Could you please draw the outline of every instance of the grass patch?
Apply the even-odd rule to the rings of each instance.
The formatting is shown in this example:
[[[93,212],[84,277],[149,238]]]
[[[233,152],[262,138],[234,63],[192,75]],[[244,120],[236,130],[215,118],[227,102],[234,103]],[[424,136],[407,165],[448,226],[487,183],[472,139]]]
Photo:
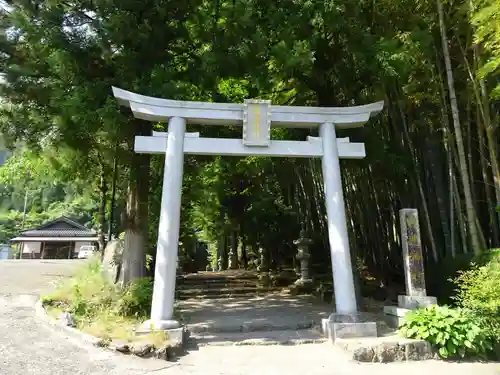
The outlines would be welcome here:
[[[54,306],[48,305],[46,305],[45,308],[46,311],[49,316],[55,319],[58,319],[60,315],[60,313],[64,311],[62,308]]]
[[[52,293],[42,297],[42,302],[50,316],[58,318],[61,312],[66,311],[72,315],[78,329],[91,335],[102,339],[106,342],[117,340],[130,342],[147,340],[156,347],[160,347],[168,340],[164,332],[153,332],[146,335],[136,336],[136,327],[147,320],[151,304],[153,285],[152,279],[144,278],[136,280],[123,289],[107,280],[102,271],[99,259],[94,258],[77,270],[73,278],[62,281]]]

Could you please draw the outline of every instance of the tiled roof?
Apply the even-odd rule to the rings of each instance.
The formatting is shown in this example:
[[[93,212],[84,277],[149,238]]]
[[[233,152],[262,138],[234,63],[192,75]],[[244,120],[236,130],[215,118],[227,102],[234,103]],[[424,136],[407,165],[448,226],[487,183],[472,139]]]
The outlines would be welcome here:
[[[18,236],[23,237],[91,237],[96,236],[96,232],[90,230],[70,229],[54,229],[52,230],[48,229],[42,230],[30,230],[23,232]]]
[[[38,227],[29,229],[21,233],[18,237],[94,237],[97,235],[95,231],[89,229],[65,217],[61,217],[61,218],[51,221],[42,225]]]

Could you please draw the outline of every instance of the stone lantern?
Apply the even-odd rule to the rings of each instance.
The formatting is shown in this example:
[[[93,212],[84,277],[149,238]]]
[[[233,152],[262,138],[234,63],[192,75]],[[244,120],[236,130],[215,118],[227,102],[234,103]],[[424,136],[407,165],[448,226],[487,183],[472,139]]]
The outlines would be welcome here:
[[[295,283],[296,286],[306,289],[312,288],[312,280],[310,276],[309,267],[309,262],[310,256],[309,248],[313,241],[306,237],[305,231],[303,228],[300,232],[300,238],[294,241],[294,245],[296,245],[298,249],[297,253],[296,258],[300,263],[300,277]]]
[[[263,285],[269,285],[270,283],[269,269],[270,269],[268,258],[268,254],[267,249],[266,250],[263,246],[259,247],[259,256],[260,260],[259,265],[257,268],[257,270],[259,274],[258,279],[259,277],[259,282]]]

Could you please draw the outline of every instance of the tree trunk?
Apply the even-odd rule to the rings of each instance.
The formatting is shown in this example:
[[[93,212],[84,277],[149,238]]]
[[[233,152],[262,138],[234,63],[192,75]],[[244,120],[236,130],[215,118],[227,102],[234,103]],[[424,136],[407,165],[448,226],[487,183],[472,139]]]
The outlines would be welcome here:
[[[448,172],[449,194],[449,210],[450,216],[449,214],[450,230],[450,249],[452,258],[456,258],[455,235],[455,214],[454,199],[453,178],[452,180],[453,174],[453,165],[451,157],[451,153],[447,152],[448,160]]]
[[[418,190],[422,206],[422,213],[424,220],[424,224],[427,230],[428,235],[430,244],[431,252],[434,262],[438,262],[438,254],[431,223],[430,218],[427,202],[415,159],[415,154],[412,141],[411,140],[408,131],[408,125],[406,121],[406,117],[398,97],[398,106],[399,112],[401,119],[403,131],[404,138],[408,148],[409,153],[411,157],[412,163],[414,170],[414,179],[416,183]]]
[[[117,161],[118,159],[116,154],[115,154],[113,167],[112,184],[111,199],[110,204],[108,224],[108,242],[112,240],[113,232],[114,217],[115,207],[116,194],[117,176],[117,172],[118,168],[117,165]]]
[[[437,204],[437,210],[439,214],[441,225],[441,231],[444,238],[445,250],[440,253],[449,254],[455,259],[455,255],[451,248],[451,243],[449,221],[448,212],[446,202],[446,193],[445,188],[446,184],[443,178],[445,174],[442,167],[444,163],[442,163],[443,158],[440,147],[433,139],[426,139],[424,142],[426,151],[423,155],[424,159],[427,160],[428,167],[424,163],[425,170],[430,176],[430,182],[429,186],[433,186],[434,193]]]
[[[241,250],[240,264],[242,265],[244,269],[247,269],[248,267],[247,245],[246,234],[244,228],[244,221],[243,221],[240,232]]]
[[[101,257],[103,257],[106,243],[105,234],[106,214],[107,192],[107,186],[104,166],[101,162],[101,168],[99,188],[99,201],[100,199],[98,214],[98,240],[99,250],[101,253]]]
[[[491,119],[490,103],[485,84],[484,79],[479,79],[479,85],[476,81],[476,77],[475,73],[477,69],[477,65],[480,63],[480,59],[477,45],[473,47],[474,53],[474,61],[473,68],[471,68],[464,49],[459,42],[460,48],[469,77],[477,104],[478,112],[482,121],[478,121],[478,138],[481,156],[483,180],[485,187],[490,215],[490,225],[493,232],[493,241],[495,245],[499,243],[499,237],[496,217],[500,220],[500,211],[495,216],[494,209],[492,202],[488,175],[484,166],[484,146],[483,137],[480,124],[482,125],[485,131],[487,140],[493,178],[494,192],[495,190],[496,206],[500,205],[500,169],[497,157],[498,157],[497,142],[494,132],[495,127]],[[491,216],[492,211],[494,216]]]
[[[452,181],[454,193],[453,195],[456,208],[460,239],[461,239],[462,249],[463,254],[469,253],[467,237],[467,227],[464,220],[464,216],[462,207],[462,203],[459,192],[458,184],[454,173],[452,176]]]
[[[229,268],[232,269],[238,269],[239,265],[238,264],[238,230],[234,228],[233,228],[230,233],[230,241],[229,262]]]
[[[149,177],[150,159],[148,155],[133,153],[131,158],[130,173],[126,211],[124,221],[125,233],[121,272],[120,275],[120,284],[124,285],[138,278],[144,277],[146,269],[145,267],[148,226],[148,207]],[[142,122],[137,122],[140,135],[149,135],[151,131],[151,124]]]
[[[218,246],[220,255],[219,270],[219,271],[226,270],[228,267],[229,260],[228,247],[228,240],[227,229],[224,227],[223,231],[222,231]]]
[[[460,173],[461,174],[465,200],[468,226],[470,238],[473,250],[476,254],[480,254],[483,250],[480,245],[478,230],[475,220],[476,216],[475,210],[472,198],[471,186],[469,178],[465,151],[463,141],[456,95],[453,75],[444,19],[444,14],[441,1],[437,0],[437,6],[443,52],[446,69],[451,109],[459,159]]]
[[[490,246],[493,247],[498,244],[499,238],[499,234],[496,219],[495,207],[493,205],[494,201],[491,194],[490,183],[490,179],[488,175],[487,165],[487,161],[485,155],[485,148],[484,135],[482,130],[480,126],[477,126],[480,160],[482,177],[483,177],[483,183],[486,196],[488,210],[489,216],[489,224],[492,238],[491,239]]]

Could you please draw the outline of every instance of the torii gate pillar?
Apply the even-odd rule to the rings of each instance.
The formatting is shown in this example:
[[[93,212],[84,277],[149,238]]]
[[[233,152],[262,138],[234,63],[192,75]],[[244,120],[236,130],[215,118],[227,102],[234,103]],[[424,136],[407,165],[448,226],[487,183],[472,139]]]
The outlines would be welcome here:
[[[336,137],[335,126],[331,123],[325,123],[320,125],[320,136],[323,147],[322,168],[324,184],[325,201],[327,216],[327,225],[331,256],[332,269],[334,285],[336,309],[337,313],[345,315],[356,313],[357,308],[349,247],[348,232],[346,222],[345,208],[338,151]]]
[[[185,118],[173,117],[169,120],[167,144],[166,150],[159,225],[157,245],[155,273],[151,313],[151,321],[145,324],[151,324],[156,329],[170,329],[179,327],[179,322],[173,320],[173,313],[177,262],[180,222],[184,152]]]

